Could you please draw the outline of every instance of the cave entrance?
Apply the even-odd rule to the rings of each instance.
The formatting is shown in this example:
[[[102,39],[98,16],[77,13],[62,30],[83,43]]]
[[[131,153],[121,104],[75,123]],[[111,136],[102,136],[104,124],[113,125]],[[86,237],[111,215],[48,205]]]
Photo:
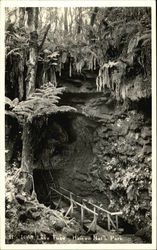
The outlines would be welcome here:
[[[46,170],[40,169],[34,169],[33,172],[34,183],[35,191],[36,192],[38,201],[46,206],[51,206],[53,209],[53,204],[52,197],[53,199],[53,200],[58,199],[58,197],[56,193],[52,194],[50,187],[53,187],[58,188],[59,186],[59,182],[60,170],[53,170],[53,171],[50,169]]]

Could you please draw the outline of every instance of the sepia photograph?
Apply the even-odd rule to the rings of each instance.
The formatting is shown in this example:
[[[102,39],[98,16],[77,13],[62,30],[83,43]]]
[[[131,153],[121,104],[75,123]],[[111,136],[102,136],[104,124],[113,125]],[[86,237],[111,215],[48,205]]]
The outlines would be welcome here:
[[[152,35],[152,22],[154,10],[150,4],[142,6],[109,5],[102,4],[73,6],[46,6],[38,4],[31,6],[28,0],[26,5],[14,6],[8,4],[4,8],[4,89],[5,139],[4,143],[5,163],[3,175],[5,179],[4,193],[5,197],[4,210],[5,217],[4,236],[4,245],[16,249],[26,249],[21,246],[45,246],[54,247],[63,245],[71,250],[74,245],[88,247],[88,243],[95,248],[107,249],[106,246],[124,245],[129,244],[131,248],[126,249],[138,249],[138,245],[152,246],[152,226],[154,219],[152,212],[152,170],[157,167],[153,164],[152,132],[153,114],[152,100],[155,82],[152,73],[153,64]]]

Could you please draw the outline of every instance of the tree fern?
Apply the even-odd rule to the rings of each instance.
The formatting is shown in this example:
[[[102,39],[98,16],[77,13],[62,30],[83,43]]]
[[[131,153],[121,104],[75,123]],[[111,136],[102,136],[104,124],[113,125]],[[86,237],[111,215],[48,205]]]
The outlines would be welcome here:
[[[14,112],[18,115],[19,119],[21,122],[28,121],[32,121],[33,118],[39,116],[37,117],[42,116],[49,115],[53,113],[62,112],[67,112],[69,111],[74,112],[77,110],[73,108],[68,106],[57,106],[58,103],[60,99],[61,98],[57,95],[61,95],[65,89],[66,88],[60,87],[62,88],[56,88],[53,83],[49,82],[45,84],[39,89],[36,89],[34,93],[31,95],[29,97],[26,101],[22,101],[17,104],[13,109]]]

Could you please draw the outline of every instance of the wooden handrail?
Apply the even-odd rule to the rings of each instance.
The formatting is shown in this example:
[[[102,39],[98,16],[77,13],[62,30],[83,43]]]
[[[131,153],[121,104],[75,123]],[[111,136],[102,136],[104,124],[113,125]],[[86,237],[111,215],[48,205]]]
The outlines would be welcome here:
[[[114,215],[122,215],[124,213],[121,211],[117,212],[112,212],[109,214]]]
[[[61,195],[65,198],[69,200],[71,199],[67,196],[63,194],[55,189],[51,187],[49,188],[55,191],[55,192]]]
[[[92,203],[85,199],[81,197],[66,189],[62,187],[59,188],[61,189],[72,194],[77,197],[82,198],[83,201],[91,205],[99,210],[100,210],[106,213],[112,215],[110,216],[115,215],[122,215],[123,213],[121,211],[117,212],[111,212],[107,210],[105,210],[105,209],[100,207],[95,204]]]
[[[97,205],[90,202],[85,199],[82,200],[93,206],[97,208],[97,209],[102,211],[108,214],[113,215],[122,215],[123,213],[121,211],[117,212],[111,212],[107,210],[105,210],[105,209],[98,206]]]
[[[82,200],[84,201],[98,209],[108,214],[111,214],[111,212],[100,207],[90,202],[85,199]]]
[[[90,230],[92,226],[96,229],[98,214],[96,211],[96,210],[100,210],[106,213],[107,215],[108,226],[108,230],[112,229],[111,228],[111,224],[114,229],[118,230],[118,215],[122,215],[122,213],[121,211],[117,212],[111,212],[102,208],[97,205],[92,203],[87,200],[82,198],[82,197],[76,195],[72,192],[69,191],[64,188],[60,187],[60,189],[65,190],[63,191],[68,192],[69,196],[68,196],[64,194],[52,187],[49,188],[57,193],[62,196],[66,199],[70,201],[70,206],[65,216],[66,216],[70,213],[73,214],[73,206],[74,204],[80,206],[81,208],[81,223],[83,226],[84,216],[84,209],[93,214],[94,216],[93,220],[89,228],[89,230]],[[73,198],[73,196],[80,198],[81,198],[81,200],[82,204],[77,201],[76,202]],[[116,215],[116,225],[114,222],[111,217],[112,216]],[[89,205],[93,206],[94,209],[92,211],[88,206],[87,208],[86,203]]]
[[[60,186],[60,189],[64,190],[64,191],[72,194],[76,197],[83,199],[83,198],[79,196],[68,190]]]
[[[74,203],[79,206],[83,208],[89,212],[91,212],[93,214],[98,216],[98,213],[95,212],[83,205],[76,201],[72,199],[73,203]],[[65,198],[69,200],[70,201],[72,200],[67,196],[63,194],[55,189],[51,187],[49,188],[53,190],[56,192],[61,195]],[[70,193],[72,193],[71,191]]]

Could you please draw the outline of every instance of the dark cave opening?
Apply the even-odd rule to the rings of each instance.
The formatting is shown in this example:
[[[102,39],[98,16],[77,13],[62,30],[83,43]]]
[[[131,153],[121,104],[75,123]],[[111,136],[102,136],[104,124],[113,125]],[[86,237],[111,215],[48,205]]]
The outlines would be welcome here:
[[[50,198],[49,189],[50,185],[59,185],[64,187],[79,195],[88,196],[94,196],[93,193],[94,191],[90,183],[90,179],[88,175],[88,168],[90,168],[90,164],[93,160],[93,153],[92,149],[93,141],[93,134],[96,126],[95,122],[83,116],[69,113],[71,114],[55,114],[55,116],[49,117],[48,122],[44,122],[42,126],[36,134],[36,140],[40,140],[34,148],[34,163],[35,165],[33,173],[35,188],[39,202],[50,205]],[[53,179],[55,183],[52,183],[52,179]]]
[[[35,168],[41,168],[45,166],[45,165],[50,165],[46,168],[52,167],[51,164],[54,165],[53,162],[56,162],[55,161],[53,157],[62,157],[62,155],[65,149],[72,144],[77,140],[77,134],[73,126],[73,120],[75,119],[75,115],[73,114],[67,114],[61,113],[63,114],[57,114],[47,117],[45,120],[40,118],[33,121],[32,132],[32,136],[33,140],[31,140],[36,142],[34,144],[32,141],[33,148],[34,162],[38,165],[40,165]]]
[[[21,161],[22,143],[22,139],[21,137],[22,133],[22,129],[17,120],[17,119],[9,115],[5,115],[5,150],[6,148],[5,156],[6,162],[7,164],[11,164],[16,161],[16,165],[19,167],[20,167]]]
[[[131,109],[135,109],[136,110],[140,113],[143,113],[146,119],[150,119],[152,114],[152,98],[141,98],[141,99],[137,101],[131,102]]]
[[[33,171],[33,175],[35,191],[37,195],[37,200],[38,198],[39,203],[43,204],[52,208],[55,208],[55,206],[53,202],[57,199],[58,199],[58,195],[55,194],[55,193],[56,192],[52,193],[50,187],[52,187],[56,189],[58,189],[59,185],[59,182],[60,170],[53,170],[53,171],[49,169],[48,170],[40,169],[34,169]]]
[[[55,121],[63,130],[64,131],[65,131],[68,137],[67,139],[68,143],[72,143],[72,142],[76,141],[77,137],[76,131],[74,129],[72,125],[72,121],[74,120],[74,114],[68,114],[70,115],[64,114],[56,114],[55,116]],[[53,124],[54,118],[50,118],[49,121],[51,125],[51,121]]]

